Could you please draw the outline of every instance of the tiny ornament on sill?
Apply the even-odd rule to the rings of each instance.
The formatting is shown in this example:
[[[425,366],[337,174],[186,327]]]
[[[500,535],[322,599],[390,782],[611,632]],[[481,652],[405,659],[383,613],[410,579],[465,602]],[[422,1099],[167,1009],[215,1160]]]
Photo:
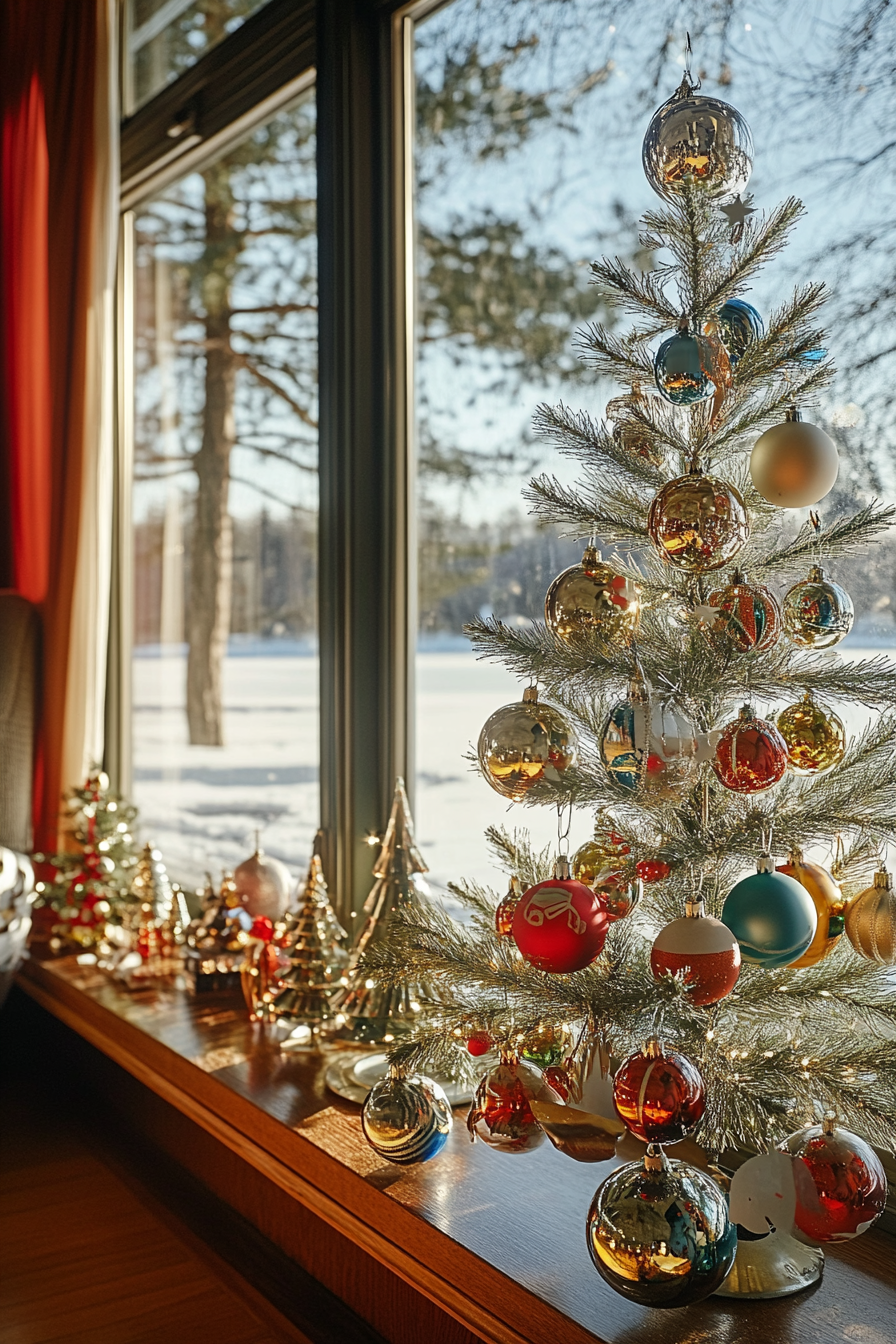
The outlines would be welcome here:
[[[281,1042],[281,1049],[287,1051],[317,1045],[322,1025],[334,1021],[336,1013],[332,1000],[342,986],[342,976],[348,961],[345,945],[348,937],[338,921],[330,901],[320,857],[315,851],[312,855],[301,891],[299,908],[280,925],[278,942],[281,961],[271,999],[271,1011],[274,1017],[291,1028],[291,1035]]]
[[[380,1157],[399,1165],[416,1165],[432,1159],[444,1148],[453,1125],[451,1106],[441,1086],[430,1078],[417,1074],[405,1074],[393,1065],[388,1074],[373,1086],[363,1104],[361,1115],[362,1132],[369,1145]]]
[[[535,784],[544,779],[556,781],[576,759],[576,743],[574,734],[564,714],[554,706],[539,701],[537,688],[530,686],[524,692],[522,701],[504,706],[491,715],[481,730],[477,749],[481,773],[494,790],[508,798],[519,799]]]
[[[665,1157],[660,1147],[650,1144],[643,1159],[625,1165],[612,1172],[596,1192],[588,1214],[586,1231],[589,1254],[598,1273],[618,1294],[640,1305],[658,1308],[681,1308],[703,1300],[720,1287],[732,1267],[737,1244],[735,1226],[729,1221],[725,1195],[711,1176],[685,1162]]]
[[[236,867],[233,875],[235,886],[240,898],[240,905],[253,917],[266,917],[275,923],[284,916],[287,910],[292,882],[288,868],[279,860],[265,854],[260,847],[258,833],[256,831],[256,845],[253,854]]]

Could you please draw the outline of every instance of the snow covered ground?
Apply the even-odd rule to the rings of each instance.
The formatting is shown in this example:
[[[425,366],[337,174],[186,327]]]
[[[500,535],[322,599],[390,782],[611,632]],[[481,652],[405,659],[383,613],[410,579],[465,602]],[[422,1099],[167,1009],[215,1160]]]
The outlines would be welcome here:
[[[134,659],[134,800],[140,809],[140,834],[162,848],[172,876],[188,887],[199,885],[207,869],[218,879],[223,867],[233,867],[252,850],[255,828],[261,831],[265,850],[284,860],[297,877],[307,860],[318,821],[318,665],[315,657],[295,653],[246,655],[235,652],[224,661],[225,748],[189,747],[184,713],[185,655],[175,650]],[[480,780],[465,759],[484,721],[498,706],[520,697],[518,683],[503,669],[477,662],[467,649],[449,649],[418,654],[416,822],[418,837],[435,886],[463,876],[503,884],[490,860],[483,833],[489,823],[527,826],[538,844],[549,844],[556,835],[556,816],[553,812],[510,806]],[[589,835],[591,822],[586,812],[574,816],[570,840],[573,848]],[[859,730],[870,716],[859,706],[840,711],[850,733]],[[878,649],[848,650],[853,658],[894,651]]]

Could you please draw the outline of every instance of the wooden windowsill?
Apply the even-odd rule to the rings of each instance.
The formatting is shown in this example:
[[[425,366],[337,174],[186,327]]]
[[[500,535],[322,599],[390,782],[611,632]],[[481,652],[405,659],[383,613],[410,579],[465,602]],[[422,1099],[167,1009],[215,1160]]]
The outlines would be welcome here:
[[[896,1340],[896,1240],[879,1230],[828,1252],[824,1280],[814,1289],[777,1302],[741,1302],[713,1299],[682,1311],[649,1311],[627,1302],[607,1288],[590,1264],[584,1237],[584,1221],[593,1192],[613,1164],[578,1165],[546,1146],[516,1161],[469,1142],[460,1111],[448,1145],[437,1160],[416,1168],[398,1168],[378,1159],[362,1138],[358,1108],[327,1091],[321,1058],[281,1054],[261,1028],[251,1026],[233,995],[190,995],[169,988],[128,993],[92,969],[69,959],[27,962],[17,981],[34,1000],[296,1201],[489,1344],[636,1344],[676,1344],[685,1339],[703,1344],[894,1344]]]

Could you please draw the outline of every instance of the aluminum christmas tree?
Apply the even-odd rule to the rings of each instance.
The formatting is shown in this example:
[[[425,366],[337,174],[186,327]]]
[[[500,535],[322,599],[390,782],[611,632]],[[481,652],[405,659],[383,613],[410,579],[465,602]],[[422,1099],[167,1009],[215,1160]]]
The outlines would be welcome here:
[[[437,986],[444,1005],[422,1012],[390,1054],[402,1065],[446,1072],[472,1030],[506,1043],[546,1022],[573,1022],[619,1061],[656,1033],[698,1063],[708,1104],[696,1137],[713,1151],[742,1142],[763,1148],[831,1106],[850,1128],[881,1146],[896,1144],[896,1000],[881,950],[896,942],[842,937],[847,898],[871,884],[871,871],[896,835],[896,667],[883,655],[854,662],[831,651],[852,624],[852,602],[830,573],[840,558],[869,545],[893,522],[895,509],[875,503],[835,517],[792,512],[818,503],[834,483],[838,461],[834,444],[816,425],[818,396],[834,373],[817,320],[824,287],[807,282],[763,319],[743,296],[758,268],[778,253],[804,209],[794,198],[763,214],[742,199],[753,150],[743,119],[719,100],[701,99],[687,80],[655,117],[645,142],[645,170],[664,203],[643,219],[641,242],[654,264],[641,274],[615,259],[594,263],[592,278],[621,320],[612,330],[596,324],[579,333],[579,351],[596,375],[624,385],[601,421],[562,405],[539,408],[536,429],[582,470],[575,489],[542,475],[524,492],[535,516],[584,542],[583,560],[550,585],[544,623],[521,629],[483,618],[468,626],[477,654],[500,662],[531,687],[518,704],[495,711],[480,738],[479,761],[486,782],[520,804],[593,810],[600,840],[568,877],[518,838],[492,834],[499,858],[525,889],[509,937],[497,934],[493,917],[502,893],[467,883],[455,888],[472,913],[463,927],[432,905],[400,904],[378,938],[366,935],[364,968],[379,1002],[414,980]],[[857,702],[873,711],[870,724],[848,741],[834,706]],[[880,876],[867,907],[879,924],[895,917],[890,885]],[[594,899],[610,924],[585,916]],[[575,957],[578,938],[591,938],[584,959]]]

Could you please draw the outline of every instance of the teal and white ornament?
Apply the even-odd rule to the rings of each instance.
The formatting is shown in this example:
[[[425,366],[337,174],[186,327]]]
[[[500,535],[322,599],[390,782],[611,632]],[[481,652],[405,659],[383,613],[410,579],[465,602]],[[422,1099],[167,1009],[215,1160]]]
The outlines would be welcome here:
[[[631,686],[627,698],[618,702],[611,709],[600,739],[601,757],[610,777],[618,787],[628,795],[650,794],[656,797],[677,797],[691,772],[699,752],[695,726],[672,698],[654,698],[646,686],[636,680]]]
[[[730,891],[723,906],[721,919],[738,940],[743,961],[771,969],[790,965],[800,959],[811,943],[817,927],[817,910],[808,891],[795,879],[775,870],[773,859],[764,852],[758,861],[757,872],[741,880]]]
[[[432,1080],[422,1075],[404,1075],[394,1066],[388,1075],[373,1086],[364,1103],[361,1118],[363,1133],[368,1143],[379,1156],[391,1162],[402,1165],[420,1164],[436,1156],[446,1144],[453,1122],[450,1104],[442,1088]]]

